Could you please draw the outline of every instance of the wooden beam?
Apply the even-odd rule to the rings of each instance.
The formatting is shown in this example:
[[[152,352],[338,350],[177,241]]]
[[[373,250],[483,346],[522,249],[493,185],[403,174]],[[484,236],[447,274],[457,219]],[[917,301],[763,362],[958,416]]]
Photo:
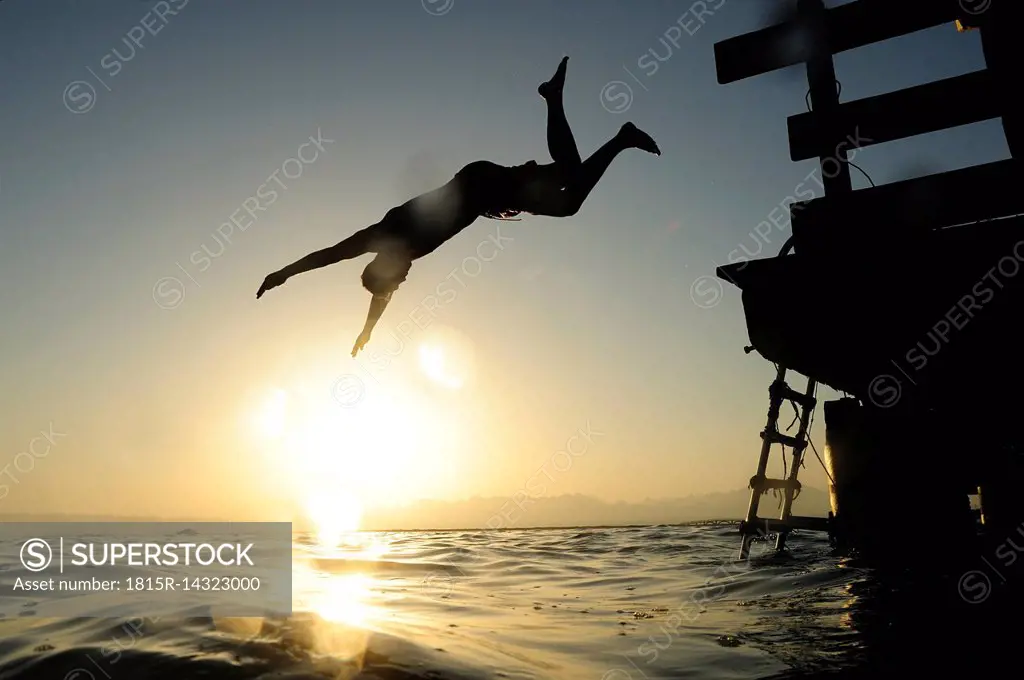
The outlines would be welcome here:
[[[892,246],[881,229],[884,223],[875,223],[874,230],[868,234],[845,233],[845,238],[828,244],[836,247],[808,252],[806,248],[789,257],[770,257],[721,265],[715,271],[717,277],[745,292],[767,290],[778,300],[777,290],[792,291],[807,286],[807,281],[818,282],[806,290],[811,295],[823,288],[845,288],[855,297],[864,284],[896,290],[920,280],[933,292],[939,287],[956,294],[961,286],[965,292],[1004,256],[1012,255],[1024,232],[1024,215],[970,226],[950,228],[927,234],[921,239]],[[918,303],[907,303],[907,313],[919,312]],[[832,307],[836,315],[843,316],[848,310]],[[872,238],[869,249],[860,244],[868,237]],[[777,316],[770,322],[781,322]],[[1003,283],[1009,285],[1012,280],[1006,279]],[[869,297],[864,303],[872,304]]]
[[[808,94],[810,104],[816,115],[816,121],[822,129],[833,131],[840,129],[841,106],[836,85],[837,80],[834,65],[833,55],[826,49],[813,50],[805,65],[809,87]],[[822,146],[829,150],[818,155],[822,171],[823,183],[826,195],[852,192],[852,185],[846,150],[835,143]],[[827,10],[822,0],[799,0],[798,9],[808,26],[815,30],[823,30]],[[826,166],[830,157],[837,166],[833,172]]]
[[[989,71],[983,70],[842,104],[835,114],[833,132],[829,133],[819,114],[810,112],[788,117],[791,159],[797,161],[835,154],[836,141],[846,141],[846,149],[873,145],[1000,117],[1002,108],[996,82]]]
[[[1002,99],[1002,122],[1008,145],[1014,158],[1024,159],[1024,106],[1021,102],[1019,64],[1024,57],[1024,45],[1020,38],[1019,31],[1024,18],[1024,4],[1018,0],[1014,2],[997,4],[984,14],[990,20],[984,22],[981,29],[982,46],[987,65],[997,86],[997,91]]]
[[[826,33],[823,37],[831,53],[835,54],[947,23],[952,24],[963,12],[957,0],[860,0],[827,10],[825,19]],[[807,61],[809,54],[808,40],[801,39],[800,23],[792,22],[770,27],[722,41],[714,45],[719,84],[727,84]]]
[[[818,251],[812,244],[833,243],[840,247],[844,242],[852,249],[858,243],[872,242],[873,247],[885,249],[885,239],[904,239],[917,233],[988,219],[1024,214],[1024,192],[1021,188],[1024,177],[1024,162],[1011,159],[861,190],[849,194],[830,196],[793,204],[791,221],[797,254]]]

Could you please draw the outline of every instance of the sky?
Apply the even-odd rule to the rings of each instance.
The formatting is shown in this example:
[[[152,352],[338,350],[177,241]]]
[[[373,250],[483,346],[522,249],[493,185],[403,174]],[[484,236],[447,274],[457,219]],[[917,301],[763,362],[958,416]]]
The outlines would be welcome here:
[[[716,82],[713,45],[762,25],[765,4],[758,0],[728,0],[698,21],[692,0],[642,2],[412,0],[371,2],[252,0],[105,1],[7,0],[0,2],[0,303],[3,385],[0,407],[0,513],[53,512],[281,519],[291,513],[402,505],[417,499],[507,498],[524,489],[628,502],[742,489],[755,470],[774,367],[742,347],[748,344],[739,291],[706,278],[742,246],[753,258],[776,254],[789,234],[782,228],[760,237],[753,230],[801,185],[817,192],[816,161],[790,161],[785,118],[803,111],[806,82],[799,67],[723,86]],[[579,213],[567,220],[526,216],[519,222],[479,221],[413,267],[362,355],[349,356],[369,303],[358,277],[368,257],[303,275],[255,300],[263,276],[378,220],[388,209],[444,183],[469,161],[547,162],[544,105],[535,88],[569,54],[565,109],[584,158],[630,119],[658,140],[661,158],[633,150],[619,156]],[[836,56],[845,102],[983,68],[979,38],[948,25]],[[854,159],[877,183],[1009,157],[1000,125],[989,122],[861,150]],[[828,482],[812,455],[803,482],[824,489]],[[820,408],[812,434],[819,452],[825,443]],[[856,189],[868,182],[854,170]]]

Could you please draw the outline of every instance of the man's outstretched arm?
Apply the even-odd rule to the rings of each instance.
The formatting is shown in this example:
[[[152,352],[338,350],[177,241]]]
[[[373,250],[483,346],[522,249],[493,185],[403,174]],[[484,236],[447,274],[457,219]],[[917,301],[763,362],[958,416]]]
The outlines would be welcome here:
[[[367,252],[368,242],[368,229],[365,229],[330,247],[312,253],[281,269],[267,276],[257,294],[257,298],[261,297],[263,293],[281,285],[295,275],[334,264],[340,261],[361,256]]]
[[[302,273],[331,265],[354,256],[347,252],[346,240],[335,245],[312,253],[283,268],[280,272],[286,280],[287,279]]]
[[[383,313],[391,298],[391,294],[384,296],[380,296],[374,295],[371,299],[370,305],[366,321],[363,329],[356,341],[352,351],[352,356],[355,357],[360,350],[364,347],[369,340],[373,329]]]

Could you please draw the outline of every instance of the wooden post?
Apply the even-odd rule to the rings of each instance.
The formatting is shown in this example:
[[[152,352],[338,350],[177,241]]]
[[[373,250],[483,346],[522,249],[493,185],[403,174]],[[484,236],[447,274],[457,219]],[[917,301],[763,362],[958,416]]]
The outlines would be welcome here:
[[[986,64],[993,76],[1001,105],[1004,130],[1012,157],[1019,160],[1024,158],[1024,107],[1019,103],[1021,84],[1019,72],[1019,63],[1024,57],[1020,34],[1024,17],[1024,4],[1019,0],[996,0],[980,18],[980,31]]]
[[[824,131],[823,137],[830,140],[827,147],[831,153],[820,157],[825,195],[852,192],[852,186],[847,155],[844,148],[839,148],[840,139],[836,138],[838,112],[839,106],[838,85],[834,65],[832,47],[826,23],[826,11],[823,0],[799,0],[798,7],[801,21],[805,22],[812,40],[812,49],[806,67],[812,110],[819,118],[820,129]],[[827,164],[836,164],[837,170],[829,170]]]
[[[819,157],[826,197],[853,192],[847,154],[836,135],[838,130],[839,95],[833,57],[833,46],[826,23],[826,11],[823,0],[799,0],[798,7],[800,19],[808,27],[807,35],[811,36],[811,52],[806,67],[812,111],[818,118],[819,129],[823,131],[823,138],[829,140],[827,147],[832,154]],[[791,470],[789,479],[792,483],[783,490],[784,498],[780,519],[783,523],[783,528],[779,533],[776,544],[776,550],[784,549],[787,532],[785,522],[790,518],[794,496],[794,488],[805,450],[795,449],[793,453]],[[809,418],[813,408],[803,408],[797,439],[804,443],[808,437]],[[807,388],[807,397],[813,397],[817,382],[809,378]]]

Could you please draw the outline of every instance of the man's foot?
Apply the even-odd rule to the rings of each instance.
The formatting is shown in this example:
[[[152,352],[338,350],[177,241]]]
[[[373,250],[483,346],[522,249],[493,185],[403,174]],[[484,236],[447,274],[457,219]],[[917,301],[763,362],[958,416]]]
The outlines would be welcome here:
[[[542,84],[538,87],[538,93],[545,99],[549,99],[550,97],[560,95],[563,89],[564,85],[568,56],[565,56],[561,61],[552,79]]]
[[[626,122],[620,129],[619,133],[626,144],[628,148],[637,148],[659,156],[661,152],[655,141],[649,135],[638,128],[631,122]]]

